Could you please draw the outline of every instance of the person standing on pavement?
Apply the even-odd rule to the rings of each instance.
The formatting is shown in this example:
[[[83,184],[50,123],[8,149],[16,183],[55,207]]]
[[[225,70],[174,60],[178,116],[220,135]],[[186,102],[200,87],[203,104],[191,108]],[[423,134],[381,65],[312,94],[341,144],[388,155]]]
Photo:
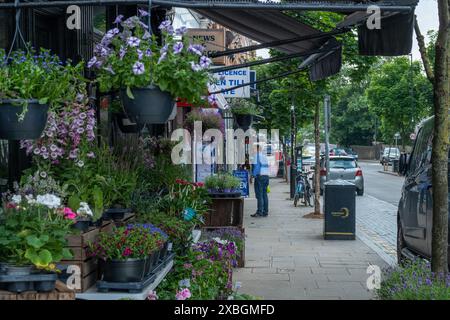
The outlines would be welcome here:
[[[267,191],[269,184],[269,166],[267,157],[262,151],[260,145],[256,144],[256,153],[255,158],[253,161],[252,175],[254,178],[254,182],[255,194],[257,201],[257,210],[255,214],[251,215],[251,217],[268,217],[268,196]]]

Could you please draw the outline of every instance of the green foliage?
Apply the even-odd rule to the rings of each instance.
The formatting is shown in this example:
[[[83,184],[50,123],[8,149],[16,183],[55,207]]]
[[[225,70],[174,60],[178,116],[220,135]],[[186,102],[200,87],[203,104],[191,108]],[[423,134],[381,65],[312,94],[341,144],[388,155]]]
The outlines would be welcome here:
[[[203,110],[193,109],[186,117],[184,125],[186,129],[187,129],[192,133],[194,129],[195,122],[201,121],[202,125],[202,131],[204,132],[209,129],[217,129],[223,132],[224,130],[224,120],[220,114],[214,110]]]
[[[50,209],[42,205],[36,204],[32,204],[22,201],[19,206],[12,206],[4,209],[5,214],[1,217],[0,230],[0,261],[10,263],[17,266],[32,264],[41,269],[50,270],[55,270],[55,264],[63,259],[70,259],[72,256],[71,252],[66,248],[67,242],[65,237],[69,232],[72,221],[64,218],[62,214],[55,209]]]
[[[225,189],[229,189],[238,188],[240,185],[240,179],[230,174],[226,173],[219,173],[221,174],[217,174],[209,176],[205,179],[205,187],[208,189],[214,189],[222,191]]]
[[[88,252],[89,256],[92,256],[107,260],[111,259],[116,260],[139,259],[144,259],[163,246],[164,240],[163,236],[159,233],[151,231],[143,226],[134,225],[134,226],[115,228],[111,233],[101,232],[97,240],[93,243],[89,243]]]
[[[139,17],[133,16],[122,22],[123,31],[121,32],[116,28],[108,31],[102,41],[97,47],[96,54],[89,64],[98,70],[98,81],[102,92],[127,88],[127,93],[132,99],[131,88],[141,88],[153,85],[157,86],[163,91],[169,92],[174,98],[180,97],[196,105],[204,102],[203,97],[207,95],[207,86],[209,79],[207,68],[210,62],[206,57],[200,57],[201,51],[194,52],[189,49],[189,42],[187,37],[183,37],[182,41],[177,41],[172,32],[167,32],[168,26],[162,30],[163,38],[161,42],[165,45],[160,47],[155,34],[150,35],[143,26]],[[199,65],[201,58],[208,61],[203,66]],[[182,49],[176,51],[177,47]],[[134,39],[133,43],[129,42]]]
[[[388,270],[384,275],[380,288],[377,292],[378,298],[384,300],[450,300],[450,275],[438,274],[433,273],[429,263],[419,259],[415,261],[407,261],[405,266],[395,268]]]
[[[80,63],[74,66],[69,62],[64,66],[57,56],[50,54],[48,50],[41,49],[39,54],[31,49],[26,53],[22,51],[16,51],[12,53],[9,63],[6,63],[6,55],[5,51],[0,49],[0,99],[38,99],[40,104],[49,104],[52,109],[64,104],[64,102],[72,102],[76,100],[78,94],[84,94],[86,82],[82,76],[84,65]],[[24,107],[23,116],[27,105],[22,103]]]
[[[431,112],[433,93],[431,85],[421,71],[421,66],[419,62],[413,62],[412,68],[408,57],[400,57],[385,61],[384,63],[372,69],[370,73],[370,83],[366,91],[369,107],[369,111],[376,115],[380,120],[382,136],[385,142],[392,142],[395,133],[399,132],[401,136],[401,142],[404,146],[410,141],[409,136],[414,130],[417,123],[425,117],[429,116]]]
[[[259,110],[257,105],[248,99],[240,98],[236,98],[232,100],[230,110],[233,114],[242,115],[258,115],[260,114],[260,110]]]

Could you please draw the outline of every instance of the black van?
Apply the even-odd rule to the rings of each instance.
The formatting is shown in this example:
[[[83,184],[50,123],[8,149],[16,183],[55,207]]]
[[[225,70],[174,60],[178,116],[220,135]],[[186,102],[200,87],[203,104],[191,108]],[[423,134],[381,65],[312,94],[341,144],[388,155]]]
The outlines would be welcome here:
[[[401,157],[400,162],[400,172],[405,175],[405,180],[402,189],[402,193],[398,209],[397,255],[400,264],[404,257],[411,258],[415,256],[420,256],[429,259],[431,258],[432,210],[432,182],[431,159],[434,117],[425,120],[421,123],[411,155],[408,158],[404,153]]]

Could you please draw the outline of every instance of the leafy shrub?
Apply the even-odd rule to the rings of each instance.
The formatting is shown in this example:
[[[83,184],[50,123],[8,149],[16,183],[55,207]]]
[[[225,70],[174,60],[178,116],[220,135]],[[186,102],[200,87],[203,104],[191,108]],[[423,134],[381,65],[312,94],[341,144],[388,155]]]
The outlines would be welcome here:
[[[231,103],[231,107],[230,110],[233,114],[240,115],[259,115],[260,113],[256,104],[247,99],[243,99],[239,98],[237,99],[233,99]]]
[[[450,300],[450,274],[436,274],[432,272],[429,262],[419,259],[413,261],[407,261],[404,266],[388,269],[385,273],[381,284],[381,288],[377,291],[377,296],[383,300]]]

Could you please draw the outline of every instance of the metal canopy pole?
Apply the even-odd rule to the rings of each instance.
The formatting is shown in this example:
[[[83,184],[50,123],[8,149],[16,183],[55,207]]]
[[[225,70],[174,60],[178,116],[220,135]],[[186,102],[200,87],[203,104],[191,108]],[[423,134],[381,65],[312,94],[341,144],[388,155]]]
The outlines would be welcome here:
[[[210,1],[152,0],[155,5],[193,9],[248,9],[271,10],[290,10],[313,11],[351,12],[358,11],[366,11],[369,6],[376,4],[382,11],[405,12],[411,12],[417,4],[418,0],[411,0],[409,5],[391,5],[392,2],[368,3],[333,3],[321,2],[313,3],[306,1],[302,1],[279,3],[268,2],[270,3],[247,1],[232,2],[226,1]],[[21,8],[43,8],[67,6],[73,5],[84,6],[126,5],[141,4],[147,4],[148,0],[80,0],[68,1],[37,1],[22,3],[18,6]],[[9,9],[14,8],[14,3],[0,3],[0,9]]]
[[[324,53],[338,48],[328,48],[324,49],[320,49],[308,51],[301,53],[295,53],[287,55],[270,58],[259,60],[249,62],[241,64],[222,67],[215,68],[210,70],[210,73],[217,73],[246,67],[250,67],[263,64],[282,61],[300,57],[308,56],[312,54]]]
[[[271,41],[256,45],[249,46],[240,48],[231,49],[223,51],[212,53],[208,56],[211,58],[214,58],[223,56],[233,54],[256,50],[270,47],[274,47],[287,44],[309,40],[324,38],[327,38],[336,35],[342,34],[351,31],[351,28],[345,27],[346,28],[341,28],[328,32],[321,32],[304,36],[300,36],[288,39]]]

